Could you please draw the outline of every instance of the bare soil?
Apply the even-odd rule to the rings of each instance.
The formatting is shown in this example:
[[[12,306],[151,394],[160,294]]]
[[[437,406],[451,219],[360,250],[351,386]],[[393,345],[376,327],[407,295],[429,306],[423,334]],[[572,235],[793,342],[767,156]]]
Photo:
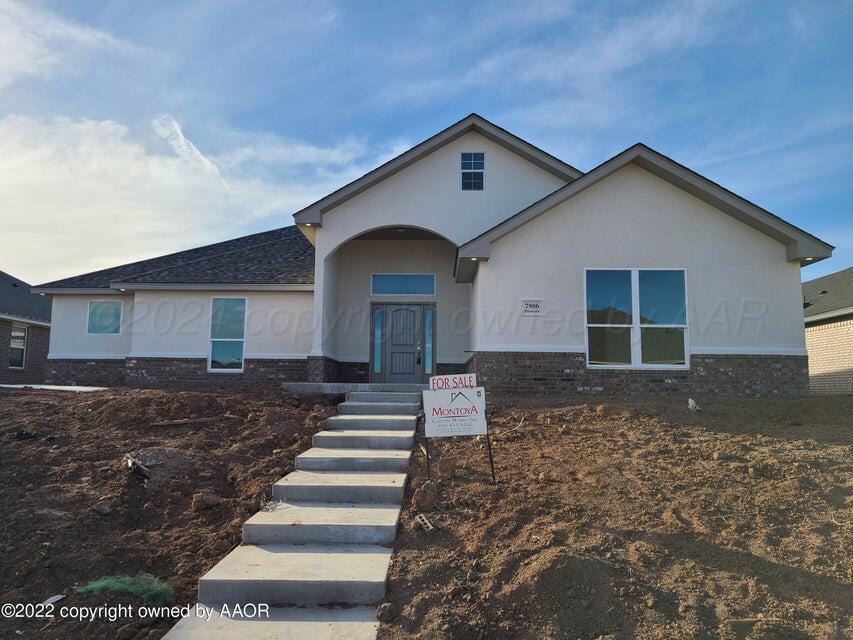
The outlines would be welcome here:
[[[853,607],[853,442],[853,396],[788,400],[743,400],[697,398],[701,411],[689,412],[685,397],[628,402],[606,397],[585,403],[570,399],[489,394],[490,420],[498,484],[490,484],[484,438],[434,442],[433,485],[426,484],[425,457],[416,449],[411,482],[393,558],[387,600],[397,615],[379,631],[383,640],[405,640],[693,638],[749,639],[852,638],[850,618]],[[436,529],[426,533],[413,518],[422,511]]]
[[[273,483],[293,469],[293,457],[310,446],[311,436],[325,417],[334,413],[335,397],[299,397],[281,393],[175,392],[125,389],[86,393],[0,389],[0,603],[40,603],[52,595],[67,594],[61,605],[147,604],[129,597],[104,594],[86,597],[73,595],[73,588],[105,575],[149,573],[167,582],[175,589],[178,604],[194,603],[198,579],[240,541],[241,524],[267,500]],[[54,619],[0,619],[0,638],[158,640],[175,621],[168,618],[79,621]],[[123,461],[126,453],[141,461],[151,473],[147,480],[129,471]],[[190,419],[185,423],[155,426],[157,422]]]

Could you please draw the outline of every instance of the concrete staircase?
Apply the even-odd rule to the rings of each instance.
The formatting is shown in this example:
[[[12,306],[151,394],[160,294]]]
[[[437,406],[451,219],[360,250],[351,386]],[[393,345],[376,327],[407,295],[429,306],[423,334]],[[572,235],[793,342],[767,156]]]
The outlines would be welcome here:
[[[338,415],[327,420],[327,429],[314,435],[312,448],[296,457],[295,471],[273,485],[273,501],[243,525],[243,542],[208,572],[199,582],[199,602],[210,617],[209,621],[192,615],[184,618],[165,636],[165,640],[369,640],[375,640],[378,627],[374,609],[385,595],[387,572],[398,522],[421,397],[416,391],[348,392],[346,401],[338,405]],[[271,617],[254,618],[220,614],[224,604],[232,609],[235,604],[268,603]]]

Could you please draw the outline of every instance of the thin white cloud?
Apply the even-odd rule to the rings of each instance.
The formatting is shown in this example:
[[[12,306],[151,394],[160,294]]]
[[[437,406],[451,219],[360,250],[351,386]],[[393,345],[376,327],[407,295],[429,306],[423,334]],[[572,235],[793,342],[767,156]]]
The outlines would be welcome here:
[[[178,155],[189,162],[198,164],[205,171],[219,179],[225,188],[229,188],[227,182],[223,179],[217,166],[210,160],[190,141],[186,138],[178,122],[169,114],[164,114],[152,120],[152,127],[157,134],[169,143]]]
[[[56,66],[71,67],[81,53],[109,50],[125,54],[139,54],[142,49],[119,40],[107,33],[69,21],[29,3],[18,2],[14,0],[0,0],[0,89],[26,76],[43,75]]]
[[[609,13],[585,16],[568,35],[560,38],[537,39],[535,44],[489,48],[486,55],[469,55],[475,63],[460,73],[448,73],[446,67],[437,73],[411,77],[391,86],[379,94],[378,101],[393,103],[423,103],[484,87],[515,92],[521,87],[533,87],[541,95],[546,89],[550,96],[513,109],[508,114],[513,120],[547,128],[566,128],[606,127],[638,111],[635,71],[707,43],[716,33],[720,25],[720,18],[731,5],[730,0],[695,0],[688,3],[667,3],[643,14],[612,21]],[[453,70],[460,68],[456,57],[447,57],[447,50],[437,49],[432,52],[435,57],[445,57]],[[511,24],[515,13],[508,11],[506,21],[495,19],[498,24]]]
[[[230,189],[224,189],[221,178],[182,144],[173,144],[174,154],[154,152],[135,140],[134,132],[117,122],[10,116],[0,119],[0,224],[4,230],[3,268],[35,284],[237,236],[259,228],[292,225],[292,213],[377,165],[398,148],[363,149],[362,153],[341,155],[337,150],[347,143],[326,149],[292,141],[296,148],[314,149],[298,171],[286,162],[279,164],[277,153],[245,167],[238,164],[225,173]],[[263,136],[273,145],[275,138]]]

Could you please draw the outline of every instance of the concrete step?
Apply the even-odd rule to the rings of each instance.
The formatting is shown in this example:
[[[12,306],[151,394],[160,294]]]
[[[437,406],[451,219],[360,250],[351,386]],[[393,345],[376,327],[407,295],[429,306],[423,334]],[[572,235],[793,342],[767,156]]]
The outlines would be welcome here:
[[[393,543],[401,506],[397,504],[314,503],[273,501],[243,524],[243,544],[297,544],[326,543],[389,545]]]
[[[354,391],[347,393],[345,400],[353,402],[395,402],[418,403],[422,402],[422,396],[420,392],[368,392]]]
[[[359,502],[386,503],[399,503],[403,501],[406,479],[406,473],[301,471],[294,471],[277,482],[273,487],[273,497],[280,500],[335,503]]]
[[[268,617],[245,617],[222,615],[221,609],[199,605],[200,616],[193,614],[180,620],[172,630],[164,636],[164,640],[233,640],[237,639],[256,640],[375,640],[379,625],[374,607],[351,607],[341,608],[319,607],[296,607],[270,608]]]
[[[346,414],[363,415],[383,415],[412,416],[417,415],[420,408],[419,403],[409,402],[358,402],[346,401],[337,406],[338,413],[342,415]]]
[[[327,471],[394,471],[405,472],[408,466],[411,450],[348,449],[342,449],[314,447],[297,456],[295,460],[295,469],[300,470]]]
[[[417,425],[417,416],[370,415],[359,415],[349,414],[328,417],[326,421],[326,427],[331,430],[401,430],[405,431],[414,430]]]
[[[384,598],[386,576],[392,549],[387,547],[368,545],[243,545],[235,549],[203,576],[199,583],[199,602],[210,605],[229,603],[267,603],[271,606],[286,604],[346,604],[367,605],[376,604]]]
[[[336,448],[384,449],[410,449],[414,443],[414,430],[406,431],[384,430],[332,430],[317,432],[313,437],[313,445],[317,447]]]
[[[318,393],[327,394],[342,394],[354,391],[420,392],[429,388],[429,385],[421,384],[367,383],[329,383],[285,382],[280,385],[283,390],[295,393],[312,394]]]

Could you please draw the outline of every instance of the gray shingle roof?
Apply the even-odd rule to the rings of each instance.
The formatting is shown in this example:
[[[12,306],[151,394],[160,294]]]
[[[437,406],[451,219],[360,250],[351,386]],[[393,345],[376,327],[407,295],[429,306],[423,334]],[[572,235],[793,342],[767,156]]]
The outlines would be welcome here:
[[[804,309],[804,315],[807,322],[809,317],[853,307],[853,266],[841,271],[803,283]]]
[[[39,288],[108,288],[110,283],[173,284],[313,284],[314,248],[295,225],[197,248],[39,285]]]
[[[4,272],[0,271],[0,315],[7,315],[42,322],[50,322],[51,316],[51,299],[31,293],[31,285]]]

